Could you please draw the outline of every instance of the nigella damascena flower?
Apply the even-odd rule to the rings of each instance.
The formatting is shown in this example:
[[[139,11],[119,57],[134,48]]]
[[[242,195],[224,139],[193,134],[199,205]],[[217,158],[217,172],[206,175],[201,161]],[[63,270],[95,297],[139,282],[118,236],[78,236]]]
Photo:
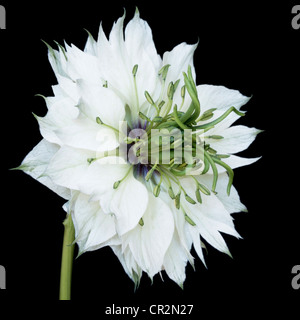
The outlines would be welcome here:
[[[206,85],[197,85],[193,57],[197,45],[180,44],[161,58],[157,53],[152,37],[151,29],[137,12],[123,31],[124,16],[118,19],[107,38],[101,26],[97,42],[90,34],[83,52],[74,45],[59,46],[56,51],[48,45],[50,62],[59,83],[53,87],[54,96],[45,98],[48,110],[45,117],[37,117],[43,139],[26,157],[19,168],[23,170],[68,201],[65,208],[71,216],[75,229],[75,240],[79,247],[79,254],[106,246],[110,246],[119,259],[129,277],[138,285],[143,271],[151,278],[162,270],[181,287],[185,279],[185,268],[188,262],[193,265],[194,258],[190,253],[192,246],[204,264],[203,241],[222,252],[230,254],[221,233],[239,237],[233,223],[231,213],[246,210],[232,184],[234,168],[250,164],[257,160],[244,158],[233,155],[249,147],[259,131],[242,125],[230,126],[245,113],[239,109],[250,100],[237,91],[220,86]]]

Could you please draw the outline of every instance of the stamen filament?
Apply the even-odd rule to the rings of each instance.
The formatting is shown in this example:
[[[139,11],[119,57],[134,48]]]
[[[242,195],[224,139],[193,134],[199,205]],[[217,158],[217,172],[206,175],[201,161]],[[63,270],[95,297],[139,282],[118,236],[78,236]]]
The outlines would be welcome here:
[[[136,74],[138,69],[138,65],[136,64],[133,68],[132,72],[133,76],[134,87],[136,99],[136,105],[137,103],[136,108],[138,114],[139,112],[139,100],[137,86],[136,78]]]
[[[130,166],[130,167],[123,178],[122,179],[115,182],[113,186],[113,189],[117,189],[122,181],[123,181],[127,178],[133,167],[133,165]]]
[[[117,129],[111,126],[104,123],[100,118],[101,117],[96,117],[96,121],[98,125],[99,124],[111,129],[115,131],[116,133],[121,134],[121,132]]]

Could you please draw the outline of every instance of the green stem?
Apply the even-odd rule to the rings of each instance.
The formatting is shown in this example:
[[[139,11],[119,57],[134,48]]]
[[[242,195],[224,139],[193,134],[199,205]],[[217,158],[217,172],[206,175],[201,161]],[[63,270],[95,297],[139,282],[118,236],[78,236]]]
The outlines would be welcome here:
[[[75,232],[72,220],[71,214],[69,214],[63,222],[64,226],[64,233],[62,253],[61,270],[60,287],[60,291],[59,300],[71,300],[71,286],[72,270],[74,250],[74,244],[73,244],[75,237]]]

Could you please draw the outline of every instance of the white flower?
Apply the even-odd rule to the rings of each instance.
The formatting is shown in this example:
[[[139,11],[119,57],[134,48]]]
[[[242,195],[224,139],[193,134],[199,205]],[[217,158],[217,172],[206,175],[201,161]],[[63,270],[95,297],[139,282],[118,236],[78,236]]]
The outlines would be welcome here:
[[[23,170],[68,201],[65,207],[72,216],[79,253],[110,246],[119,259],[130,278],[138,285],[143,271],[152,277],[163,269],[171,279],[182,286],[185,279],[185,268],[188,261],[193,264],[191,252],[192,245],[205,265],[203,252],[204,240],[219,251],[230,254],[221,232],[239,237],[230,213],[246,210],[232,184],[233,173],[232,169],[252,163],[258,159],[248,159],[233,155],[247,148],[255,138],[259,130],[241,125],[230,127],[243,114],[240,109],[249,99],[238,92],[221,86],[205,85],[195,85],[195,71],[193,65],[193,55],[197,45],[182,43],[160,57],[157,53],[150,28],[137,11],[123,32],[124,15],[114,24],[108,40],[100,26],[97,42],[90,34],[83,52],[74,45],[59,46],[57,51],[48,46],[50,62],[59,83],[53,87],[54,96],[45,98],[48,109],[46,117],[37,117],[43,139],[26,157],[19,168]],[[155,144],[151,145],[157,136],[153,130],[163,129],[167,132],[179,133],[179,137],[171,137],[171,153],[164,153],[165,144],[161,141],[156,144],[158,150],[154,151]],[[195,156],[189,152],[191,162],[184,157],[175,156],[175,149],[184,146],[183,151],[199,148]],[[182,138],[185,129],[191,132],[191,143],[184,144],[189,137]],[[164,155],[170,155],[166,163]]]

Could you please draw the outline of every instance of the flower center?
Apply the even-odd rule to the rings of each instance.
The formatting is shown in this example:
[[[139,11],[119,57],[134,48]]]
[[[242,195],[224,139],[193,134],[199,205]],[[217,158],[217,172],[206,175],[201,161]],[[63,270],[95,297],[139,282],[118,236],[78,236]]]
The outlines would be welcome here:
[[[215,109],[209,109],[201,114],[200,105],[196,85],[193,79],[190,65],[186,73],[183,73],[184,79],[184,85],[180,88],[181,103],[179,107],[173,103],[174,94],[178,88],[180,80],[169,83],[166,91],[167,101],[163,100],[165,88],[165,82],[170,65],[164,65],[158,74],[161,78],[162,87],[160,96],[156,102],[147,90],[144,94],[148,105],[147,114],[125,105],[126,117],[129,127],[123,140],[127,147],[127,160],[131,165],[130,169],[122,180],[116,182],[113,187],[117,189],[119,185],[128,175],[129,171],[133,170],[135,177],[144,182],[148,189],[152,191],[154,196],[158,197],[162,188],[167,191],[170,197],[174,200],[176,208],[183,211],[188,222],[194,226],[194,222],[186,215],[181,204],[181,195],[183,194],[186,201],[192,204],[196,204],[195,198],[200,204],[202,201],[201,194],[210,195],[210,190],[200,182],[200,175],[207,173],[211,167],[213,174],[213,179],[211,191],[215,193],[218,176],[217,164],[226,169],[229,177],[227,192],[229,196],[233,178],[233,171],[222,159],[230,156],[220,154],[204,141],[206,136],[212,139],[222,139],[222,136],[212,135],[207,135],[208,131],[227,117],[232,111],[241,116],[245,115],[233,107],[229,108],[223,115],[210,122],[206,121],[213,118]],[[183,177],[193,179],[195,186],[195,197],[189,196],[179,180]],[[137,91],[136,76],[139,67],[135,65],[132,72],[136,97],[137,106],[139,102]],[[191,99],[191,103],[185,112],[181,111],[185,101],[186,91]],[[101,125],[106,125],[97,117],[96,122]],[[111,128],[117,131],[119,135],[121,134],[117,129]]]

